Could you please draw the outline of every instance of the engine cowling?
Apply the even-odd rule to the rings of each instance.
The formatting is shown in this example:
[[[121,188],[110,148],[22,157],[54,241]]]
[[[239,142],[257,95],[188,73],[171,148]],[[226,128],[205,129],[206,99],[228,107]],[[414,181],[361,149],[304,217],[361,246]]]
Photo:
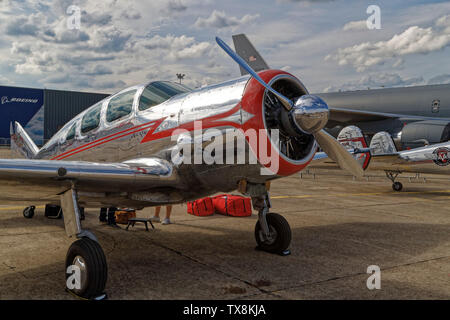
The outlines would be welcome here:
[[[410,123],[404,126],[401,132],[401,139],[402,149],[420,147],[429,144],[433,144],[448,141],[450,140],[450,123],[446,121],[429,120],[425,121],[422,121]]]
[[[263,129],[263,136],[258,135],[258,139],[267,139],[267,143],[268,149],[267,154],[276,155],[279,162],[279,167],[275,174],[282,176],[290,175],[303,169],[312,159],[317,148],[317,144],[312,134],[298,130],[293,124],[294,119],[287,119],[282,114],[287,111],[276,97],[253,78],[251,78],[247,85],[241,102],[243,110],[256,115],[242,126],[244,130],[253,129],[259,130]],[[293,100],[308,95],[308,91],[298,79],[289,73],[279,70],[266,70],[257,74],[270,86],[288,98]],[[259,147],[253,146],[253,151],[261,161],[260,156]],[[273,129],[277,129],[279,133],[278,140],[271,135]],[[265,168],[269,168],[271,165],[265,163]]]

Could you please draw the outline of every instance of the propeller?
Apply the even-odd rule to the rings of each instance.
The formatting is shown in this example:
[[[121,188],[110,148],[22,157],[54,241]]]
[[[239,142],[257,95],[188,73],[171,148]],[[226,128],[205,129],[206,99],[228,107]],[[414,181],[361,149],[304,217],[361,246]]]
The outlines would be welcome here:
[[[294,135],[299,132],[313,135],[319,145],[327,155],[337,163],[339,167],[349,172],[353,175],[359,177],[363,177],[363,170],[359,164],[347,150],[333,137],[323,130],[328,120],[329,109],[325,101],[318,96],[310,95],[304,95],[293,101],[275,90],[271,87],[238,55],[222,40],[216,36],[216,41],[221,48],[256,80],[264,87],[278,98],[285,109],[281,116],[283,125],[290,133]]]

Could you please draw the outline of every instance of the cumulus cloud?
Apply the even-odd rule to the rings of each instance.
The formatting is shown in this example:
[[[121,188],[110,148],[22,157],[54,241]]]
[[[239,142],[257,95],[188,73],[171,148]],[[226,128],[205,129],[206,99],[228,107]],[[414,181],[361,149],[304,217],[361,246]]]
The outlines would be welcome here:
[[[427,84],[431,85],[440,84],[450,84],[450,74],[443,74],[441,75],[435,76],[429,79],[427,83]]]
[[[163,59],[167,59],[172,61],[182,59],[189,59],[207,56],[212,48],[211,44],[207,42],[196,42],[195,37],[189,37],[184,35],[180,36],[168,35],[164,36],[156,35],[149,39],[144,40],[138,43],[137,46],[141,46],[149,50],[159,50],[159,53],[162,55]]]
[[[439,18],[434,27],[423,28],[418,26],[412,26],[408,28],[400,34],[396,34],[390,39],[386,41],[373,42],[366,42],[344,48],[339,48],[335,54],[331,54],[326,56],[325,60],[333,60],[337,61],[339,65],[352,65],[357,71],[361,72],[372,66],[383,64],[393,59],[412,54],[424,54],[443,49],[450,45],[450,15]]]
[[[230,27],[235,27],[247,24],[252,22],[260,16],[258,14],[254,15],[249,14],[245,15],[241,18],[233,17],[229,17],[222,11],[214,10],[208,18],[199,17],[194,24],[197,28],[218,28],[218,29]]]
[[[367,30],[367,24],[366,20],[360,20],[358,21],[351,21],[347,23],[343,26],[343,31],[356,31]]]
[[[417,85],[425,84],[423,77],[417,77],[405,78],[396,73],[384,72],[382,73],[375,73],[366,75],[355,81],[346,82],[338,86],[331,86],[324,89],[324,92],[344,91],[353,90],[360,90],[370,88],[393,87]]]
[[[90,70],[85,73],[88,75],[104,75],[113,74],[113,71],[108,67],[104,65],[99,65],[101,64],[97,65],[96,65]]]

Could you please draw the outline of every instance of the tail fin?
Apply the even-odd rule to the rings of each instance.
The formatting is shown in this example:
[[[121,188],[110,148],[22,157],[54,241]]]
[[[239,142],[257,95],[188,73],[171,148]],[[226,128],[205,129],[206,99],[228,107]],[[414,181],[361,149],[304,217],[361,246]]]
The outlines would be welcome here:
[[[13,125],[12,121],[10,124],[11,146],[11,150],[15,157],[26,158],[30,159],[34,158],[39,151],[39,149],[20,124],[16,120]]]
[[[270,69],[270,68],[259,53],[254,47],[245,34],[232,35],[236,53],[250,65],[251,68],[257,72],[260,71]],[[249,73],[240,66],[241,75],[245,75]]]
[[[367,149],[368,145],[362,132],[359,127],[353,126],[347,126],[340,131],[338,135],[337,139],[342,145],[348,149],[353,149],[353,154],[355,159],[359,162],[361,166],[364,170],[368,167],[370,160],[371,156],[371,152],[358,152],[358,150]]]
[[[373,155],[377,155],[396,154],[397,152],[394,142],[390,134],[386,132],[382,131],[377,133],[373,136],[370,144],[370,148]]]

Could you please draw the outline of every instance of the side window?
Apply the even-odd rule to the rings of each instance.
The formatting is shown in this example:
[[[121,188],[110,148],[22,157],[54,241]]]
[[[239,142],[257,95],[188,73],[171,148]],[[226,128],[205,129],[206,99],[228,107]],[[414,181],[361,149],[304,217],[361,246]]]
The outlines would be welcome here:
[[[68,132],[66,137],[66,141],[74,139],[76,132],[76,123],[74,123]]]
[[[131,113],[132,109],[133,102],[136,90],[132,90],[117,95],[110,100],[107,108],[106,115],[106,120],[109,122],[119,119]]]
[[[88,110],[87,112],[83,117],[81,124],[81,131],[82,133],[86,133],[98,127],[99,126],[100,118],[100,113],[102,105],[101,103]]]

